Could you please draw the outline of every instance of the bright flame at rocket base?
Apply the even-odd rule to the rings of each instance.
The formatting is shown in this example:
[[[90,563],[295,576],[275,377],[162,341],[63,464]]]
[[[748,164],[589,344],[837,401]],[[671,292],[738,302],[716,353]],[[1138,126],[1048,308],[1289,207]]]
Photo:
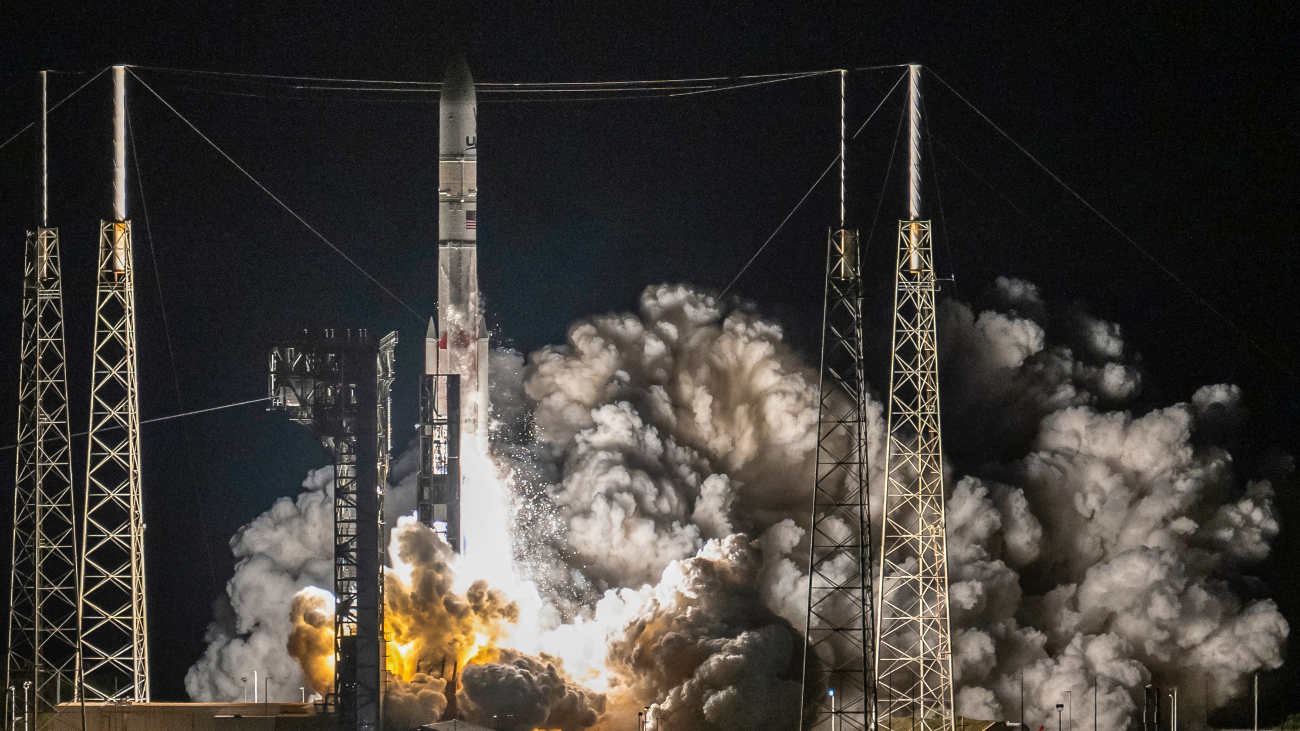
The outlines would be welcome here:
[[[492,662],[499,658],[498,644],[519,618],[519,605],[483,580],[473,581],[465,592],[454,588],[453,553],[434,531],[408,516],[394,529],[390,552],[395,567],[385,570],[386,593],[385,634],[387,641],[386,667],[391,678],[409,682],[418,674],[449,678],[452,670],[474,663]],[[294,627],[289,642],[290,653],[298,661],[312,690],[322,695],[333,690],[333,597],[326,591],[314,588],[304,589],[295,597],[291,614]]]

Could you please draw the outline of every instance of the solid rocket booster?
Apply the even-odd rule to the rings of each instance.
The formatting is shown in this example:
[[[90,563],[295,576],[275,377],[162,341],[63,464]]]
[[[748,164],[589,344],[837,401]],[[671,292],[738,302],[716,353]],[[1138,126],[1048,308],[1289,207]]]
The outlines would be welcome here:
[[[438,216],[439,236],[438,278],[438,318],[426,347],[425,372],[444,387],[458,382],[458,392],[451,400],[435,386],[431,395],[442,403],[432,405],[435,412],[449,400],[459,404],[459,453],[476,448],[481,454],[487,451],[488,391],[488,334],[482,317],[477,274],[477,167],[476,100],[473,79],[463,58],[451,63],[443,81],[440,100]],[[444,510],[451,514],[445,522],[459,526],[459,485],[455,485]],[[459,536],[448,535],[449,542],[459,549]]]

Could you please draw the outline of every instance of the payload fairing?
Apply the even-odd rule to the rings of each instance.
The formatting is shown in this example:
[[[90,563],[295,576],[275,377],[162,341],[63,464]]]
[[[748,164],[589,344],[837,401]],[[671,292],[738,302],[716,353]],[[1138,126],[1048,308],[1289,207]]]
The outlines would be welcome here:
[[[486,452],[488,412],[488,333],[482,317],[477,272],[477,170],[476,98],[472,77],[463,58],[452,62],[442,84],[440,106],[438,217],[439,238],[437,322],[431,321],[426,340],[421,416],[422,462],[419,501],[419,519],[432,526],[458,551],[465,547],[460,528],[460,457],[465,448]]]

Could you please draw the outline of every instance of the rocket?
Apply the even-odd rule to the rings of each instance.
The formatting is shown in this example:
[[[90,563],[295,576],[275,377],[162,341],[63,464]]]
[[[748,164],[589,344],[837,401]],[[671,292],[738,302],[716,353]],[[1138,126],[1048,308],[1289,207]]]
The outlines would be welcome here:
[[[457,58],[449,67],[442,86],[440,102],[439,191],[438,373],[461,375],[462,440],[485,453],[487,448],[488,382],[488,334],[481,314],[477,269],[477,158],[476,103],[474,84],[465,60]]]
[[[425,386],[422,390],[421,429],[423,448],[419,502],[421,520],[438,530],[456,551],[465,548],[460,521],[460,463],[468,448],[486,454],[488,439],[488,334],[482,317],[477,274],[477,170],[476,98],[473,80],[464,59],[457,59],[450,64],[442,84],[440,100],[438,195],[438,307],[436,323],[431,320],[425,341]]]

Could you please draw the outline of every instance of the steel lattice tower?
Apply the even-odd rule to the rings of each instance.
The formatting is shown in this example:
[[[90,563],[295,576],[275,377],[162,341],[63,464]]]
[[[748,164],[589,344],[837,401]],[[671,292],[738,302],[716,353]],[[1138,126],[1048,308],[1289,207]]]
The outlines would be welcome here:
[[[82,642],[82,682],[87,700],[149,700],[144,548],[140,462],[136,338],[131,225],[126,216],[124,67],[115,66],[115,182],[114,221],[101,221],[100,234],[85,509],[79,602]]]
[[[60,255],[58,230],[48,226],[46,93],[48,75],[41,71],[41,226],[27,235],[24,265],[18,427],[8,645],[5,687],[24,688],[38,722],[56,703],[74,698],[76,683],[77,627],[75,519],[71,473]]]
[[[399,338],[395,330],[381,338],[376,360],[376,411],[377,443],[376,514],[378,526],[376,539],[377,545],[377,566],[378,576],[376,609],[377,615],[380,687],[377,716],[382,724],[384,716],[384,701],[388,690],[387,649],[388,638],[385,617],[385,592],[384,557],[386,553],[388,532],[384,518],[384,501],[391,467],[392,411],[391,387],[396,379],[395,353]]]
[[[830,731],[856,731],[870,728],[874,714],[871,568],[867,460],[867,399],[862,360],[862,294],[858,232],[844,229],[844,75],[841,71],[841,227],[828,233],[820,380],[819,424],[810,547],[810,568],[804,657],[802,730],[823,729]]]
[[[879,725],[895,731],[912,728],[953,730],[953,708],[943,475],[935,319],[935,281],[929,222],[920,220],[920,66],[912,65],[909,74],[909,221],[899,221],[885,495],[877,605],[878,628],[876,666]]]
[[[383,616],[382,561],[384,532],[382,528],[383,491],[389,465],[390,389],[393,382],[396,333],[390,333],[377,344],[363,331],[346,331],[346,338],[336,338],[333,330],[326,330],[323,337],[309,336],[279,344],[271,350],[269,390],[273,409],[287,411],[292,420],[311,428],[331,454],[335,471],[334,494],[334,692],[326,695],[326,703],[342,729],[377,731],[383,718],[383,692],[386,677]]]

